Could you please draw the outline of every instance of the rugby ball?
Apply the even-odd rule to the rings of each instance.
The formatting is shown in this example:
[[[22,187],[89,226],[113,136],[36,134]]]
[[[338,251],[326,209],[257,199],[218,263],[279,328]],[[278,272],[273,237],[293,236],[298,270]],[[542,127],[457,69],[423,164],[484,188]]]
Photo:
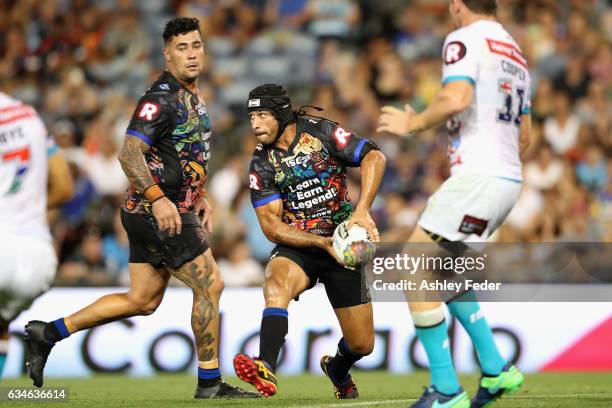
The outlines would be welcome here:
[[[376,249],[375,244],[371,242],[368,232],[365,228],[357,224],[348,229],[348,220],[336,226],[333,236],[333,247],[334,251],[338,257],[343,260],[345,266],[354,269],[362,265],[369,263],[374,257]]]

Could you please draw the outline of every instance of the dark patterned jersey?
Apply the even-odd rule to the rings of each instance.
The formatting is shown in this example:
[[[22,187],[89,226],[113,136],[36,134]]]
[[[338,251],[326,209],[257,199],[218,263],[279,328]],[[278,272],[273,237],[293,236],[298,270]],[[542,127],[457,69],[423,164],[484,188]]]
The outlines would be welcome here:
[[[352,133],[325,119],[298,115],[296,125],[296,137],[287,150],[269,145],[258,144],[254,153],[250,167],[249,180],[252,204],[256,208],[278,199],[282,199],[283,203],[282,221],[300,230],[324,236],[332,236],[336,226],[350,217],[353,209],[348,196],[346,176],[346,167],[359,166],[364,156],[372,149],[377,149],[375,144]]]
[[[128,137],[138,137],[151,146],[150,150],[144,154],[146,162],[154,180],[161,188],[169,199],[175,203],[180,213],[188,212],[192,209],[202,193],[202,188],[206,177],[210,155],[210,142],[211,128],[205,104],[198,97],[182,86],[174,76],[165,71],[140,99],[127,130]],[[134,186],[129,186],[123,207],[126,211],[136,213],[151,213],[150,203],[144,197],[142,193],[135,190]]]

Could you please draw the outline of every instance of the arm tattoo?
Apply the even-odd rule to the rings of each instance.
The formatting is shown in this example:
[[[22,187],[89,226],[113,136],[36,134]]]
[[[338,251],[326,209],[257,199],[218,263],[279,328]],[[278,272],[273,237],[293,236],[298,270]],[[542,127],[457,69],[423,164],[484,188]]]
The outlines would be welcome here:
[[[155,184],[144,157],[144,153],[150,149],[150,146],[142,140],[136,137],[131,136],[127,136],[118,156],[120,162],[123,170],[131,184],[135,187],[137,191],[142,192],[148,187]]]

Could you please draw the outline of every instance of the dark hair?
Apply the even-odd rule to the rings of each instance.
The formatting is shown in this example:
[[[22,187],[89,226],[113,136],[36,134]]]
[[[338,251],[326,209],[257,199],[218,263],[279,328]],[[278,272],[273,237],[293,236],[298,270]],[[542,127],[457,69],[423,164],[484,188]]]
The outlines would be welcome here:
[[[463,0],[463,2],[472,12],[480,14],[492,15],[496,15],[497,11],[497,0]]]
[[[200,28],[200,24],[198,18],[177,17],[167,22],[164,29],[163,35],[164,43],[170,41],[172,37],[182,34],[197,30],[201,35]]]

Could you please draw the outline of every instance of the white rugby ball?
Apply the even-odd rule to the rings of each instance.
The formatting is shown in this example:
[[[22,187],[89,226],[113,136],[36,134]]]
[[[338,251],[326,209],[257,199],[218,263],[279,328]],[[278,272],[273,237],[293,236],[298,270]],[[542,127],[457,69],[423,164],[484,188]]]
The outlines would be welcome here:
[[[367,229],[355,223],[349,230],[347,227],[349,221],[345,221],[337,226],[333,235],[333,245],[334,251],[338,257],[343,260],[345,267],[355,268],[368,263],[374,258],[376,248],[375,244],[371,242]]]

